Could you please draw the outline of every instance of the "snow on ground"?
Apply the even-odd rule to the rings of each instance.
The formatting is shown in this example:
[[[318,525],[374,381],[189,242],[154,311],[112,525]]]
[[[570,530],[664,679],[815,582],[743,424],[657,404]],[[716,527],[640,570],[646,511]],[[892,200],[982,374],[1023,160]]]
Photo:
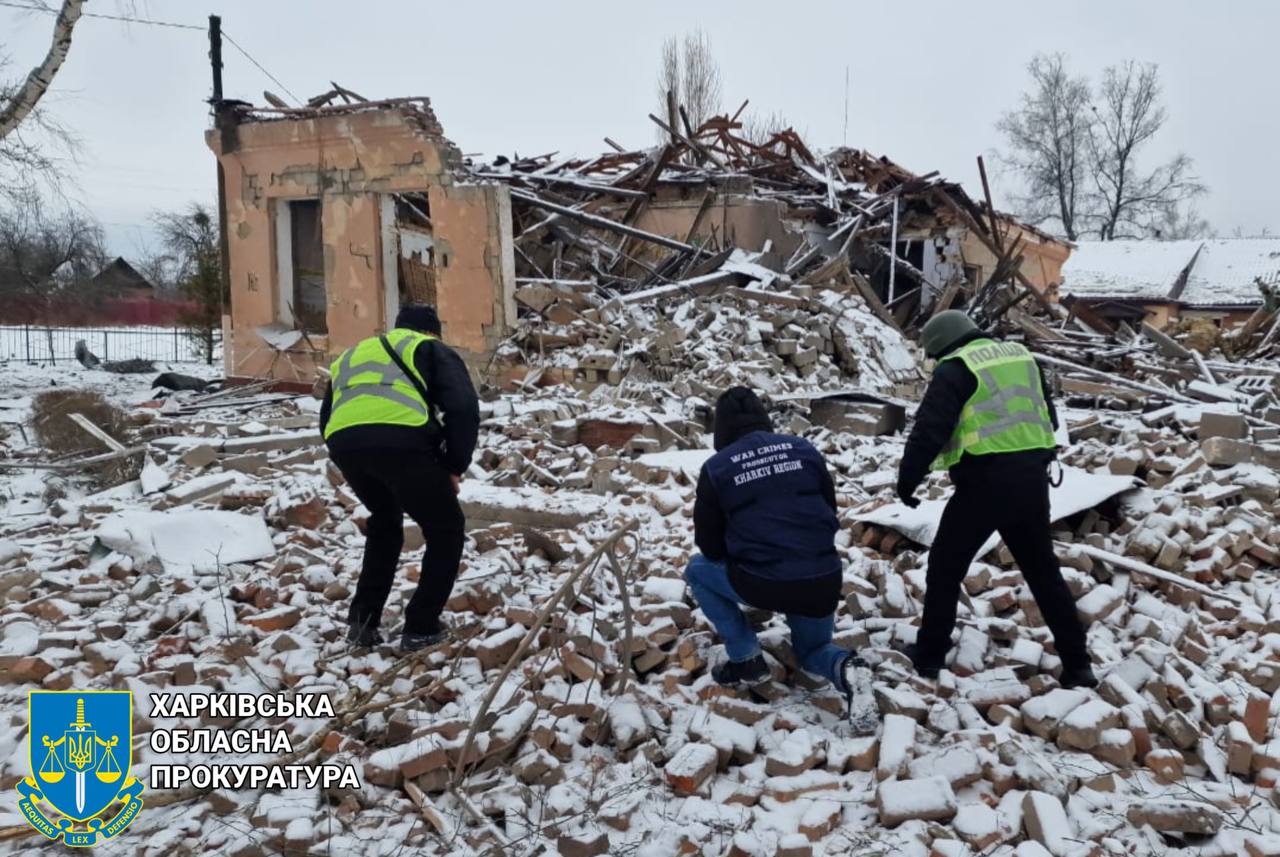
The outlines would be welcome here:
[[[700,415],[716,389],[761,377],[779,394],[857,386],[897,395],[918,371],[902,364],[912,351],[848,295],[806,315],[778,309],[761,336],[763,311],[716,299],[684,299],[658,312],[631,311],[626,377],[585,391],[555,385],[485,400],[479,452],[462,497],[472,528],[447,616],[456,640],[428,654],[403,660],[390,645],[356,652],[343,640],[345,611],[358,575],[366,516],[314,436],[315,402],[304,399],[195,408],[197,394],[177,394],[166,408],[152,407],[151,377],[9,363],[0,382],[0,420],[20,423],[39,389],[84,385],[125,406],[153,462],[145,481],[104,488],[73,479],[51,494],[47,471],[23,466],[0,475],[0,788],[29,773],[25,697],[31,689],[131,689],[135,699],[133,771],[146,780],[154,764],[246,761],[231,753],[188,757],[152,750],[151,732],[190,724],[151,713],[156,694],[205,690],[332,695],[337,718],[207,723],[218,728],[284,726],[301,761],[354,764],[359,788],[195,791],[150,790],[138,821],[103,853],[186,854],[822,855],[859,854],[1032,856],[1276,853],[1280,657],[1275,470],[1258,460],[1234,465],[1177,416],[1148,426],[1136,411],[1064,409],[1072,441],[1061,457],[1085,485],[1108,483],[1054,525],[1068,583],[1086,620],[1102,686],[1094,692],[1057,687],[1059,660],[1019,571],[998,548],[965,579],[954,658],[937,682],[918,679],[889,644],[914,638],[924,584],[923,546],[869,515],[890,508],[902,440],[816,426],[793,401],[778,410],[779,429],[803,432],[826,454],[838,484],[845,583],[835,636],[873,662],[881,734],[859,739],[844,718],[844,699],[795,665],[782,618],[753,612],[773,676],[749,692],[718,688],[707,670],[724,653],[680,577],[692,550],[693,483],[708,435]],[[421,534],[412,525],[382,631],[394,640],[420,568]],[[55,854],[8,803],[0,802],[0,853]],[[44,456],[11,431],[0,460],[38,462]],[[588,570],[567,590],[572,608],[541,612],[585,562]],[[614,565],[595,551],[621,529]],[[948,485],[935,475],[924,492],[941,502]],[[530,645],[510,672],[503,671],[527,638]],[[544,365],[574,365],[563,353]]]

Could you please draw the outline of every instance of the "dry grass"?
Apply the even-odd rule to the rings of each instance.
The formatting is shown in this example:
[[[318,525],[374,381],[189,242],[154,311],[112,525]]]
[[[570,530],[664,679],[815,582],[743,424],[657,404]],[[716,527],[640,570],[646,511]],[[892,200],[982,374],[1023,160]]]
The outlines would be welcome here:
[[[107,451],[100,442],[69,418],[68,414],[81,413],[114,439],[128,445],[129,441],[129,424],[124,411],[107,401],[98,393],[83,389],[44,391],[33,399],[31,424],[37,442],[57,458],[83,453],[101,453]],[[112,461],[87,469],[90,476],[102,487],[114,485],[138,475],[142,464],[140,455]]]
[[[127,420],[123,411],[105,400],[100,394],[86,390],[49,390],[36,395],[32,405],[32,425],[37,441],[54,454],[63,455],[80,451],[101,450],[101,444],[68,417],[73,413],[81,413],[112,437],[124,443],[127,433]]]

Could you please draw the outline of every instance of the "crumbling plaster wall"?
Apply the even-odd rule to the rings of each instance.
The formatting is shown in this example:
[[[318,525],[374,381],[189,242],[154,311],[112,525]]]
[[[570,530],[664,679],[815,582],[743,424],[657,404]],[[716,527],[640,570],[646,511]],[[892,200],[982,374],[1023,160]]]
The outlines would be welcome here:
[[[1012,227],[1007,221],[1001,223],[1001,228],[1007,230],[1003,238],[1006,248],[1019,237],[1023,240],[1019,251],[1022,255],[1021,272],[1039,292],[1052,300],[1058,299],[1058,287],[1062,282],[1062,267],[1070,254],[1070,245],[1047,240],[1033,232]],[[984,281],[995,269],[997,258],[979,238],[967,230],[963,230],[961,249],[965,264],[982,266]]]
[[[718,195],[704,217],[694,238],[706,240],[714,233],[721,245],[731,244],[747,251],[760,251],[771,241],[771,251],[786,260],[803,241],[803,235],[784,222],[785,208],[779,201],[739,195]],[[665,201],[647,207],[634,224],[637,228],[683,241],[687,239],[702,203],[701,196],[684,199]]]
[[[482,365],[515,318],[509,191],[500,185],[462,185],[455,174],[461,156],[444,136],[428,112],[392,108],[354,113],[240,123],[228,132],[211,131],[206,140],[223,165],[227,188],[228,264],[231,287],[230,337],[223,351],[228,376],[269,377],[308,382],[344,348],[390,327],[395,300],[388,301],[384,283],[395,283],[395,272],[384,273],[384,240],[394,240],[394,224],[382,223],[392,206],[382,206],[382,195],[397,192],[427,192],[431,204],[436,243],[448,249],[439,274],[439,308],[446,342],[458,347],[473,366]],[[256,328],[280,322],[293,283],[280,281],[280,258],[291,250],[281,244],[275,222],[281,202],[312,198],[321,199],[327,334],[310,334],[280,359],[263,341]]]

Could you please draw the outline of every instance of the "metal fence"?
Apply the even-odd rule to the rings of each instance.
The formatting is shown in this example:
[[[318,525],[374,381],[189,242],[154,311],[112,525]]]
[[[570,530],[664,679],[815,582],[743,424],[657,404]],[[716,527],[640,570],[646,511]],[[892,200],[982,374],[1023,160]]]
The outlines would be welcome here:
[[[132,359],[143,359],[161,362],[199,362],[205,359],[203,344],[195,340],[190,331],[181,328],[135,327],[102,328],[50,327],[35,325],[0,325],[0,362],[15,360],[33,364],[75,361],[76,342],[83,340],[87,349],[102,361],[118,361]],[[214,361],[220,360],[221,344],[215,344]]]

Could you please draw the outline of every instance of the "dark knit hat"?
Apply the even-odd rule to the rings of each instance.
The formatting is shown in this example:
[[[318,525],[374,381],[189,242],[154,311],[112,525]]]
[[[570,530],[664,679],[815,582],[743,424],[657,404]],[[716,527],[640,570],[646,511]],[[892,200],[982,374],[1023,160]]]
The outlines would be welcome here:
[[[437,336],[441,335],[441,324],[435,306],[420,304],[409,304],[401,307],[397,315],[394,327],[399,328],[413,330],[418,332]]]
[[[714,426],[714,448],[718,451],[732,444],[745,435],[757,431],[772,431],[772,424],[763,403],[753,391],[745,387],[740,386],[729,389],[719,397],[716,404]]]

